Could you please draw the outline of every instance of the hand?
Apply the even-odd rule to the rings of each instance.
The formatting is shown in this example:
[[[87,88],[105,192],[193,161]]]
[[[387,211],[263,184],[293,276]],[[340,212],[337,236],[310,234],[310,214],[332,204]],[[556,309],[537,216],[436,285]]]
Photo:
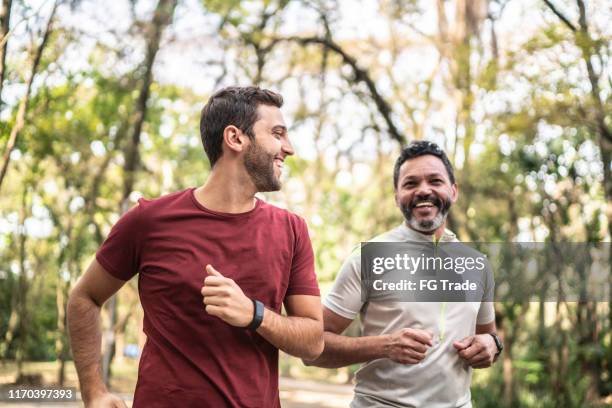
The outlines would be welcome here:
[[[491,366],[498,351],[497,346],[492,336],[488,334],[481,334],[477,335],[471,335],[459,341],[454,342],[453,345],[458,352],[460,358],[466,361],[468,365],[474,368],[486,368]]]
[[[221,319],[232,326],[241,327],[246,327],[251,323],[254,313],[254,306],[252,300],[245,296],[240,287],[231,279],[225,277],[210,265],[206,265],[206,271],[208,275],[205,279],[201,292],[206,312]]]
[[[105,392],[84,403],[86,408],[127,408],[127,406],[123,400],[117,396],[112,394],[108,392]]]
[[[396,362],[404,364],[416,364],[423,360],[428,347],[432,346],[432,334],[427,331],[419,329],[406,328],[390,335],[386,353],[388,358]]]

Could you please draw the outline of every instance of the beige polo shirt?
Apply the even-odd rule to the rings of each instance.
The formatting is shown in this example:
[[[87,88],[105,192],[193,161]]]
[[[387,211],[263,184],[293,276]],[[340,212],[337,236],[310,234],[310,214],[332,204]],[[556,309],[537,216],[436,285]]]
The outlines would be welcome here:
[[[345,261],[331,290],[323,302],[324,306],[339,315],[352,320],[360,313],[362,336],[371,336],[394,333],[404,328],[415,328],[428,330],[434,334],[434,346],[429,349],[425,358],[418,364],[401,364],[388,359],[379,359],[366,362],[356,374],[355,394],[351,408],[396,407],[425,407],[430,408],[471,407],[470,385],[472,370],[458,355],[452,343],[474,334],[476,325],[491,323],[495,317],[493,304],[489,302],[409,302],[371,301],[364,303],[361,296],[361,254],[358,248]],[[369,242],[432,242],[432,237],[415,231],[403,224],[375,238]],[[454,234],[446,230],[440,242],[458,242]],[[492,294],[493,283],[491,279],[484,293]]]

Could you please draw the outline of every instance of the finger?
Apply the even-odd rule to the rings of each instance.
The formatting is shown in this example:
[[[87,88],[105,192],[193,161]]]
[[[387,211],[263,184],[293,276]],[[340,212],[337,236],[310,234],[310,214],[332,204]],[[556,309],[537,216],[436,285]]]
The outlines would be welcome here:
[[[479,359],[476,362],[474,358],[471,363],[468,363],[471,367],[476,368],[485,368],[490,367],[492,363],[491,359],[487,356],[483,359]]]
[[[215,276],[222,277],[224,276],[211,265],[209,264],[205,267],[207,274],[210,276]]]
[[[401,357],[396,360],[395,361],[401,364],[417,364],[421,361],[416,359],[407,357]]]
[[[426,352],[428,347],[424,344],[418,341],[411,339],[409,339],[408,343],[403,347],[413,350],[420,353],[424,353]]]
[[[477,344],[474,344],[464,349],[459,352],[459,355],[463,358],[468,361],[478,354],[483,350],[482,346],[481,346]]]
[[[221,315],[222,309],[221,307],[213,305],[206,305],[205,307],[205,311],[210,315],[219,317]]]
[[[471,365],[472,368],[480,369],[484,368],[487,368],[491,366],[491,363],[489,361],[485,361],[485,362],[477,364]]]
[[[227,278],[216,276],[209,276],[204,279],[204,285],[207,286],[219,286],[223,285],[227,283]]]
[[[453,346],[458,350],[461,350],[466,348],[470,346],[474,340],[474,336],[469,336],[461,340],[453,342]]]
[[[475,336],[469,336],[461,340],[453,342],[453,346],[458,350],[460,350],[464,349],[468,347],[473,343]]]
[[[228,296],[228,294],[227,289],[222,286],[217,286],[207,285],[202,287],[201,292],[202,296]]]
[[[416,340],[421,343],[430,346],[432,346],[432,337],[431,333],[428,332],[423,330],[417,329],[410,329],[407,333],[412,339]]]
[[[472,366],[481,364],[490,361],[490,357],[488,353],[484,350],[479,353],[468,360],[468,364],[472,365]]]
[[[203,302],[205,305],[222,306],[226,306],[227,304],[227,298],[216,296],[204,296],[203,298]]]
[[[413,350],[408,350],[407,354],[406,352],[407,357],[415,360],[420,361],[424,359],[426,355],[425,353],[420,352]]]

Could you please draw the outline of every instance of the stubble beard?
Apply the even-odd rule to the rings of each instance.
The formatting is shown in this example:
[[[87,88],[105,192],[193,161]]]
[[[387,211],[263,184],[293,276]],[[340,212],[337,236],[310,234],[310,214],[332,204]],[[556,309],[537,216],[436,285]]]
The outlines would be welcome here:
[[[280,179],[275,175],[274,168],[274,161],[275,155],[268,152],[254,141],[247,149],[244,158],[244,164],[248,174],[255,186],[258,192],[266,192],[279,191],[281,187]]]
[[[443,225],[446,219],[451,206],[451,202],[450,199],[442,199],[434,195],[429,195],[428,197],[415,199],[408,203],[399,205],[408,226],[416,231],[427,234],[431,234]],[[432,219],[420,220],[412,213],[415,205],[423,201],[431,201],[437,209],[437,215]]]

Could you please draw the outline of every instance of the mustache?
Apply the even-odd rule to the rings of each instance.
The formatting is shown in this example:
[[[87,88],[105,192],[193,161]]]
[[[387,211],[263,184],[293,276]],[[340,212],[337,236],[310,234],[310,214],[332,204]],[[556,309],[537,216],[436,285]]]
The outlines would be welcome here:
[[[430,195],[424,196],[415,197],[409,204],[410,209],[414,208],[419,204],[423,202],[430,202],[439,209],[443,209],[442,208],[445,204],[442,199],[441,199],[437,196],[432,194],[428,194]]]
[[[442,215],[446,215],[450,209],[452,203],[450,198],[446,199],[441,198],[433,194],[428,194],[430,195],[416,197],[411,201],[404,206],[402,210],[404,213],[407,219],[411,218],[412,212],[419,203],[424,202],[430,202],[437,207],[439,211]]]

